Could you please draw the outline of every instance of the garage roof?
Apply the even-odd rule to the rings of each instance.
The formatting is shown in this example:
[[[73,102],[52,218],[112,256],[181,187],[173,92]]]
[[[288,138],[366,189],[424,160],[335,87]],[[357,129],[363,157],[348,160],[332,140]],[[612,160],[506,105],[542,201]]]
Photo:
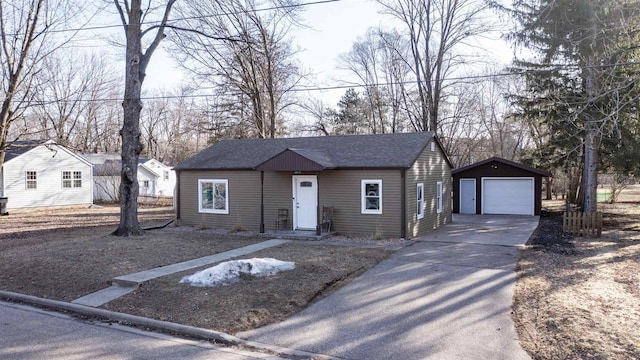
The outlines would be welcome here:
[[[452,170],[452,175],[460,173],[495,161],[527,171],[536,174],[540,175],[544,177],[552,177],[551,173],[541,170],[522,164],[508,160],[498,157],[491,157],[491,158],[466,166]]]

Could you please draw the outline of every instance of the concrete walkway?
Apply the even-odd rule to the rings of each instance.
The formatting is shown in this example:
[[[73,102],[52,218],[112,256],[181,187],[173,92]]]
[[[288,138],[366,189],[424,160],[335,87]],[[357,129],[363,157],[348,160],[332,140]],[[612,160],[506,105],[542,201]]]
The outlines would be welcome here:
[[[422,238],[415,244],[401,250],[334,294],[318,302],[296,315],[280,323],[237,334],[241,338],[349,359],[529,359],[520,346],[510,315],[515,279],[514,267],[519,255],[518,247],[525,244],[538,222],[538,217],[516,216],[454,216],[454,222]]]
[[[108,288],[89,294],[71,302],[73,303],[87,306],[98,307],[135,290],[142,283],[160,277],[187,270],[205,266],[227,260],[231,258],[242,256],[271,247],[280,245],[289,242],[289,240],[273,239],[227,251],[183,262],[156,268],[140,272],[117,277],[112,280],[113,285]]]

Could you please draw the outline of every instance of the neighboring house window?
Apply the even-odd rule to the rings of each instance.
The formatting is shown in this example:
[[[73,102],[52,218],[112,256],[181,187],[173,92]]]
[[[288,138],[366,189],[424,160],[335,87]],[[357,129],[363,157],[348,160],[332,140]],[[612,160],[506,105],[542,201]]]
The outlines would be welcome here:
[[[436,184],[436,193],[437,209],[437,213],[441,213],[442,211],[442,193],[443,195],[442,186],[442,182],[440,181],[439,180]]]
[[[73,174],[73,187],[78,188],[82,187],[82,172],[80,171],[74,171]]]
[[[148,189],[149,187],[149,180],[144,180],[143,183],[143,188]]]
[[[62,187],[65,188],[78,188],[82,187],[82,172],[80,171],[63,171],[62,174]]]
[[[229,214],[228,199],[228,180],[224,179],[204,180],[200,179],[198,183],[199,185],[199,211],[208,213]]]
[[[430,149],[432,152],[435,151],[435,142],[433,141],[431,141],[430,145]]]
[[[169,173],[168,171],[164,171],[164,180],[169,180]]]
[[[72,171],[63,171],[62,174],[62,187],[65,188],[70,188],[72,187],[71,172]]]
[[[424,218],[424,184],[422,183],[418,183],[417,186],[417,218],[420,219]]]
[[[382,214],[382,180],[362,180],[361,185],[362,208],[361,210],[363,214]]]
[[[37,172],[35,171],[26,171],[26,189],[37,189]]]

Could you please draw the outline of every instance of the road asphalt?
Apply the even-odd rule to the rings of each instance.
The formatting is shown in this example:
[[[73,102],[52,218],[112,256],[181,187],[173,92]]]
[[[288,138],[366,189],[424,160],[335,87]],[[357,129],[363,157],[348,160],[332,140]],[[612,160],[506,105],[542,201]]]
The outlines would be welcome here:
[[[0,301],[0,359],[12,360],[25,359],[63,359],[67,360],[80,359],[99,359],[103,360],[120,359],[202,359],[214,360],[281,359],[268,354],[218,346],[202,341],[189,340],[115,324],[93,323],[77,320],[63,314]]]
[[[240,338],[348,359],[530,359],[520,346],[510,314],[516,275],[514,271],[519,254],[519,247],[525,244],[538,223],[538,217],[525,216],[454,215],[454,222],[422,237],[413,245],[402,249],[340,290],[285,321],[258,329],[237,334]]]

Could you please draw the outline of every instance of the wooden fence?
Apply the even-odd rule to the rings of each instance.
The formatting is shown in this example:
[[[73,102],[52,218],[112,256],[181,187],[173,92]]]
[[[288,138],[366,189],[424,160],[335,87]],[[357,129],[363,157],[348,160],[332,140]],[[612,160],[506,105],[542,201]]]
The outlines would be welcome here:
[[[602,230],[603,217],[601,212],[588,214],[580,212],[565,212],[563,216],[563,231],[566,233],[570,233],[574,235],[582,236],[584,235],[601,236]]]

